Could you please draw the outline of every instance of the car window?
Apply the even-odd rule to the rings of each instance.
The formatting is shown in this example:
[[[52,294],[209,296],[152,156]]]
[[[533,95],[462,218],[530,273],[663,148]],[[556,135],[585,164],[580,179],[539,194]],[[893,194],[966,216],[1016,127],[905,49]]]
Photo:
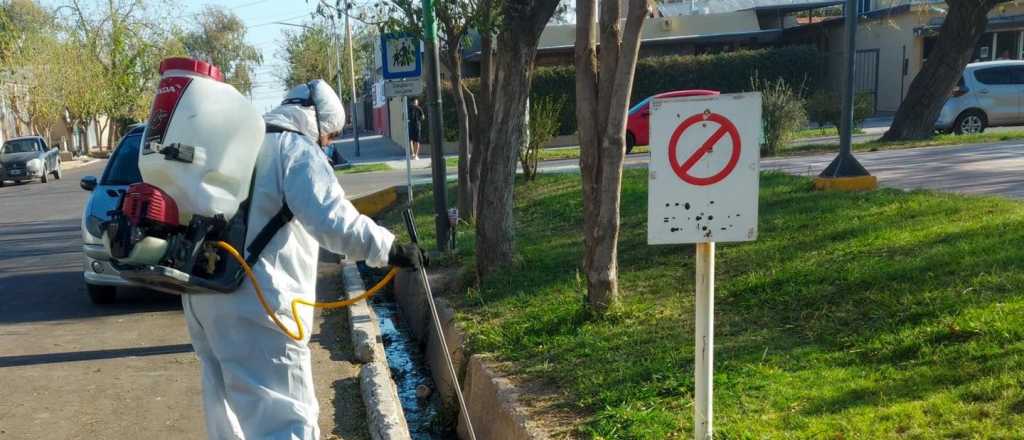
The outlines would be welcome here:
[[[12,140],[5,143],[0,151],[3,154],[28,153],[36,151],[36,141],[33,139],[20,139],[18,140]]]
[[[1010,68],[1011,74],[1011,80],[1012,84],[1020,85],[1024,85],[1024,66],[1014,66]]]
[[[133,133],[124,137],[111,157],[103,174],[100,181],[100,185],[128,185],[143,181],[138,166],[139,149],[142,137],[140,133]]]
[[[1014,76],[1011,67],[993,67],[995,68],[980,69],[974,72],[975,77],[980,83],[988,85],[1001,85],[1014,84],[1015,82]]]

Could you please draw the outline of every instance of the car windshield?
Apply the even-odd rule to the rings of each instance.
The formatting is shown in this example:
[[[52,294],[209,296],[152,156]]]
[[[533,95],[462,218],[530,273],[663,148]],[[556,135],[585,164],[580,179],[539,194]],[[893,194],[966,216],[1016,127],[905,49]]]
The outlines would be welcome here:
[[[648,103],[649,103],[652,98],[653,97],[647,97],[629,109],[628,114],[632,114],[638,111],[644,106]]]
[[[141,132],[135,132],[124,137],[113,154],[105,170],[100,182],[101,185],[128,185],[142,181],[141,175],[138,166],[139,149],[142,135]]]
[[[36,151],[36,141],[33,139],[23,139],[19,140],[15,140],[9,141],[3,145],[2,154],[11,154],[32,152]]]

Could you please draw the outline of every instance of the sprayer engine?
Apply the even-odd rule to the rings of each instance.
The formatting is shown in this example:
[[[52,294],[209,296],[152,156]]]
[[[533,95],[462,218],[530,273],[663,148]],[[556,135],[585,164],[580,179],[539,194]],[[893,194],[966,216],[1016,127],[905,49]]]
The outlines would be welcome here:
[[[244,215],[236,215],[233,222],[224,221],[223,216],[207,217],[195,215],[187,226],[180,225],[177,203],[165,191],[146,183],[137,183],[130,186],[123,196],[118,209],[110,212],[110,220],[103,225],[104,241],[116,267],[125,278],[171,293],[201,293],[195,290],[224,292],[235,290],[237,276],[226,276],[234,264],[219,253],[212,243],[221,240],[237,243],[244,238]]]

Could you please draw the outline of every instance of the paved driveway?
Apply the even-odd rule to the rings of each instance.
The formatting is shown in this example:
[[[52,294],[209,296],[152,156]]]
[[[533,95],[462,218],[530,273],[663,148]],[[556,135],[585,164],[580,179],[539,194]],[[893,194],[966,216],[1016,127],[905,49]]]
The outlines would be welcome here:
[[[883,151],[867,153],[857,153],[857,157],[869,172],[878,177],[880,185],[904,189],[931,189],[968,194],[1002,195],[1017,198],[1024,198],[1024,143],[1015,141],[1006,143],[953,147],[936,147]],[[762,169],[783,171],[787,173],[815,176],[833,160],[834,154],[767,159],[762,161]]]

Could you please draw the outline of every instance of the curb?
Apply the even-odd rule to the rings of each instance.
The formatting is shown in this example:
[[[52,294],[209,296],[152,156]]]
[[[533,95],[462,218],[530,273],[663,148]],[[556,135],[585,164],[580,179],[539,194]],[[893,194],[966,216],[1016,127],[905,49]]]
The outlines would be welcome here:
[[[380,339],[379,329],[375,315],[364,300],[348,308],[352,337],[356,358],[364,363],[359,374],[361,395],[366,408],[370,437],[375,440],[405,440],[411,438],[405,417]],[[345,261],[342,264],[342,276],[346,296],[350,299],[362,294],[366,290],[355,262]]]
[[[828,178],[826,177],[816,177],[814,180],[814,188],[817,190],[856,191],[871,191],[878,188],[877,176],[870,176]]]
[[[393,186],[370,194],[361,196],[353,199],[351,201],[358,211],[364,215],[372,217],[378,214],[393,205],[398,199],[398,188]]]

